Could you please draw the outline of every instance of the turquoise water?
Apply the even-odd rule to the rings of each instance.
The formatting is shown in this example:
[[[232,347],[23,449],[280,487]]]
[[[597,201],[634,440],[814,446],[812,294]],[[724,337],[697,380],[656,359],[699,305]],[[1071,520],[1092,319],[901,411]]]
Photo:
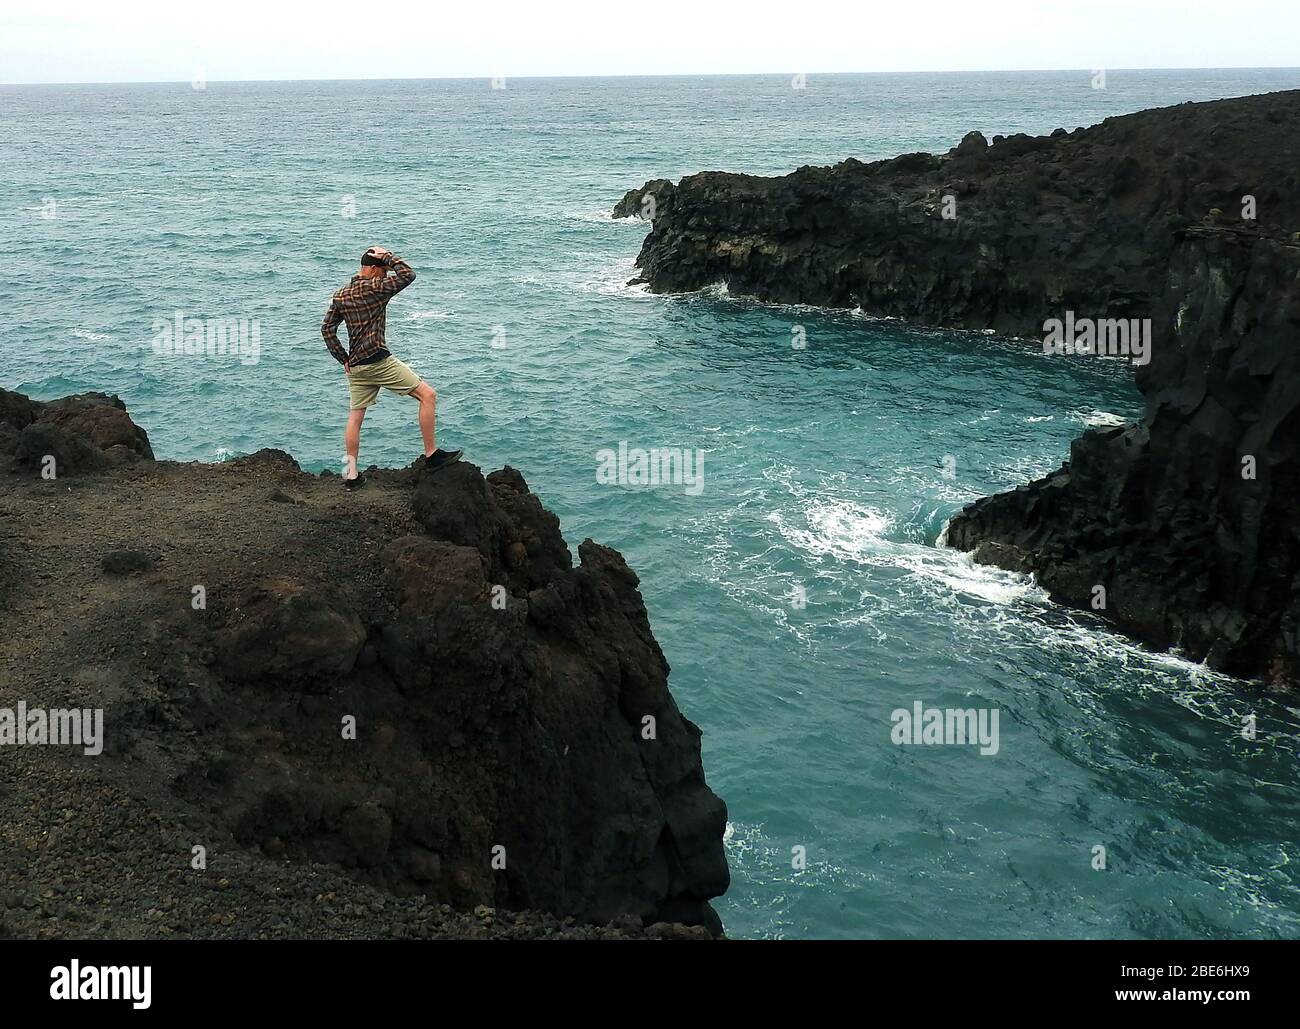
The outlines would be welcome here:
[[[0,383],[44,399],[90,388],[120,393],[162,457],[209,460],[276,445],[312,469],[340,466],[345,383],[317,335],[326,300],[368,244],[384,244],[411,260],[421,278],[389,308],[390,344],[440,390],[440,440],[487,469],[514,463],[561,519],[571,545],[589,535],[622,550],[637,571],[680,705],[703,729],[708,780],[729,803],[733,888],[717,905],[734,936],[1174,937],[1300,935],[1300,797],[1295,774],[1300,728],[1297,703],[1135,647],[1086,614],[1054,608],[1028,580],[984,568],[934,545],[946,519],[964,503],[1056,468],[1083,427],[1137,414],[1140,398],[1119,366],[1089,358],[1046,358],[1031,345],[969,333],[918,330],[852,313],[762,306],[715,291],[666,299],[625,287],[645,225],[610,221],[606,212],[628,187],[709,167],[778,174],[801,165],[949,147],[967,130],[1044,132],[1150,106],[1300,86],[1300,71],[1109,73],[1105,91],[1090,89],[1088,73],[810,77],[800,92],[785,77],[511,80],[503,91],[479,81],[0,87],[0,233],[11,245],[0,297]],[[1000,710],[1000,750],[892,745],[890,713],[914,704]],[[705,488],[608,486],[596,482],[597,452],[620,444],[702,451]],[[162,356],[153,352],[154,320],[186,317],[258,319],[260,358]],[[361,462],[404,465],[419,451],[412,404],[387,396],[366,420]],[[1258,739],[1241,738],[1241,716],[1255,713]],[[1107,847],[1107,870],[1090,867],[1095,845]]]

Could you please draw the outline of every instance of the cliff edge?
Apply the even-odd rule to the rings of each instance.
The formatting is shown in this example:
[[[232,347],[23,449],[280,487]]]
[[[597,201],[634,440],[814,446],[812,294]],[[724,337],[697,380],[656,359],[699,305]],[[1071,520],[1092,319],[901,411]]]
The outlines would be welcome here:
[[[306,475],[286,453],[268,450],[214,466],[155,461],[146,436],[115,398],[90,394],[42,404],[0,389],[0,709],[103,711],[102,754],[21,739],[0,748],[0,932],[54,936],[582,935],[582,924],[612,924],[609,935],[638,935],[656,922],[721,928],[707,901],[726,890],[725,807],[704,782],[698,728],[682,715],[667,687],[668,665],[650,629],[637,578],[617,552],[586,540],[575,568],[558,524],[512,467],[485,475],[466,462],[436,472],[371,470],[366,490],[346,495],[335,475]]]

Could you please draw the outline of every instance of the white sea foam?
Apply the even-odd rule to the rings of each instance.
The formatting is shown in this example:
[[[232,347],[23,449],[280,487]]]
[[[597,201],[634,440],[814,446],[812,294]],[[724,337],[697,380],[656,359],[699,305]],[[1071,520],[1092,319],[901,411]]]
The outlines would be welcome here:
[[[1130,420],[1119,415],[1094,409],[1072,412],[1072,418],[1090,427],[1111,427],[1125,425]]]
[[[635,258],[629,257],[616,261],[613,265],[587,272],[575,284],[578,291],[606,296],[616,296],[634,298],[653,298],[646,284],[629,285],[629,280],[636,276]]]
[[[72,331],[72,335],[77,338],[95,342],[107,340],[111,338],[109,334],[96,333],[85,329],[77,328]]]
[[[417,321],[431,319],[444,319],[452,317],[454,312],[442,309],[431,309],[429,310],[412,312],[407,314],[404,320],[409,321]]]
[[[787,540],[804,551],[819,556],[830,556],[842,560],[866,561],[885,544],[884,534],[892,524],[889,516],[877,510],[846,501],[820,501],[809,505],[804,512],[807,528],[789,524],[786,515],[777,510],[768,516]]]
[[[758,489],[743,497],[721,525],[714,518],[692,526],[708,538],[705,546],[709,578],[739,603],[768,618],[815,651],[827,627],[850,627],[884,640],[898,631],[893,622],[902,610],[923,609],[953,624],[955,634],[1003,653],[1046,651],[1091,667],[1126,670],[1123,688],[1131,692],[1157,694],[1198,716],[1240,730],[1238,682],[1174,652],[1151,652],[1093,613],[1055,605],[1032,577],[976,563],[970,555],[943,546],[946,523],[935,546],[896,537],[917,528],[913,522],[838,492],[849,487],[841,478],[812,488],[798,481],[793,468],[773,465],[763,475],[777,490],[775,511],[771,489]],[[776,531],[766,547],[741,558],[734,547],[740,526],[751,517],[755,503],[764,505],[763,521]],[[808,608],[792,613],[788,596],[795,580],[808,588]],[[790,550],[812,560],[812,568],[803,574],[790,567]],[[1298,741],[1286,738],[1274,742],[1296,750]],[[761,545],[750,528],[750,545]]]
[[[1049,461],[1030,455],[1024,455],[1013,460],[996,465],[990,470],[997,481],[1004,482],[1011,486],[1017,486],[1040,479],[1060,467],[1062,458]]]
[[[945,503],[957,503],[963,505],[970,503],[980,498],[983,494],[974,489],[972,485],[960,483],[957,479],[948,480],[942,477],[934,481],[932,488],[933,499]]]
[[[629,281],[636,276],[635,257],[629,256],[599,267],[578,268],[550,276],[531,274],[514,275],[512,280],[520,285],[540,286],[548,290],[565,293],[577,292],[602,296],[636,299],[658,299],[645,284],[629,285]]]
[[[936,582],[955,592],[975,597],[995,605],[1006,606],[1031,598],[1045,599],[1046,595],[1029,577],[977,563],[967,554],[952,550],[903,543],[893,562],[898,567],[907,569],[918,577]]]
[[[729,864],[734,868],[742,868],[751,880],[779,882],[784,890],[802,890],[817,891],[870,889],[875,882],[875,873],[834,861],[825,848],[809,847],[802,852],[806,865],[796,872],[792,870],[792,840],[773,839],[764,824],[727,821],[723,841]],[[779,938],[784,934],[778,929],[766,932],[769,937]]]
[[[802,512],[807,526],[791,524],[791,519],[781,511],[772,512],[768,517],[786,541],[808,554],[871,566],[905,571],[916,580],[938,585],[951,592],[964,594],[998,605],[1009,605],[1040,591],[1028,577],[975,563],[968,555],[957,551],[891,539],[886,535],[896,523],[890,515],[848,500],[812,501]]]
[[[651,227],[650,223],[635,217],[619,218],[613,217],[611,210],[598,209],[596,210],[573,210],[565,211],[563,215],[566,219],[589,223],[625,225],[635,227],[640,227],[642,231],[649,231]]]

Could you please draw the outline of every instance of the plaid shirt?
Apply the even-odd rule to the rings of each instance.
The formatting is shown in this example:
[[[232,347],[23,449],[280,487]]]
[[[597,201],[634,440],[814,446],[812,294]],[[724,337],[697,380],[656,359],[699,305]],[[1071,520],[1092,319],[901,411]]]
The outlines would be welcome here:
[[[372,277],[354,276],[349,284],[334,293],[331,304],[321,325],[321,333],[330,352],[341,364],[356,365],[388,355],[385,341],[386,305],[395,295],[415,280],[417,274],[403,259],[387,253],[382,259],[386,267],[396,274]],[[345,351],[338,337],[337,328],[342,321],[347,323],[349,350]]]

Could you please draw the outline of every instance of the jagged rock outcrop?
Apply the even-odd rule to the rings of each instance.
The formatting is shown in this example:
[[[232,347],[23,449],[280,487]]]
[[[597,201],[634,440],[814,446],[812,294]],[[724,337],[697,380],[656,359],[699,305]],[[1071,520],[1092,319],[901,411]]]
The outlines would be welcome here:
[[[831,167],[804,167],[781,178],[708,171],[683,178],[676,186],[658,179],[628,193],[613,210],[616,216],[639,215],[653,195],[655,218],[637,259],[638,279],[657,292],[689,291],[724,282],[731,292],[776,302],[848,307],[932,324],[994,329],[1009,334],[1041,336],[1043,321],[1069,308],[1091,317],[1150,317],[1163,289],[1176,231],[1210,216],[1241,224],[1244,196],[1255,197],[1256,225],[1267,232],[1291,232],[1300,224],[1300,91],[1151,110],[1107,119],[1098,126],[1045,136],[996,136],[990,146],[975,132],[944,156],[916,153],[866,164],[851,158]]]
[[[1095,610],[1158,648],[1175,646],[1232,673],[1300,684],[1297,639],[1300,617],[1300,491],[1296,454],[1300,394],[1297,232],[1300,227],[1300,91],[1144,111],[1045,137],[968,135],[947,155],[911,154],[869,165],[854,160],[771,179],[710,171],[672,184],[658,179],[624,196],[615,214],[656,214],[638,259],[641,277],[655,291],[693,290],[716,282],[765,300],[847,307],[924,322],[1042,337],[1046,321],[1070,313],[1090,319],[1152,319],[1151,362],[1134,368],[1147,408],[1138,425],[1083,434],[1062,470],[1013,492],[977,501],[952,519],[946,541],[983,561],[1035,574],[1057,600]]]
[[[947,541],[985,562],[1035,574],[1056,600],[1098,611],[1157,647],[1179,646],[1191,657],[1235,674],[1300,685],[1300,286],[1300,242],[1232,228],[1196,228],[1183,233],[1174,250],[1150,365],[1136,369],[1147,403],[1142,423],[1086,434],[1074,442],[1063,469],[1010,493],[981,499],[952,518]]]
[[[43,463],[56,474],[97,470],[154,456],[146,432],[134,424],[119,398],[97,393],[80,394],[45,403],[35,401],[23,395],[0,389],[0,456],[10,455],[21,465],[33,466]]]
[[[183,840],[249,855],[256,879],[265,863],[345,868],[360,884],[402,897],[422,894],[461,909],[543,910],[588,921],[677,922],[721,929],[708,901],[726,890],[729,876],[722,843],[727,811],[703,780],[698,728],[682,715],[667,687],[668,666],[651,630],[635,576],[618,553],[587,540],[579,548],[576,568],[556,520],[512,467],[485,476],[468,462],[434,472],[369,470],[366,489],[347,495],[334,475],[307,475],[283,452],[269,450],[220,465],[157,463],[117,399],[92,396],[40,404],[0,390],[0,419],[16,429],[1,446],[0,631],[0,704],[72,702],[105,709],[105,756],[89,766],[88,795],[110,785]],[[189,846],[172,853],[148,832],[120,838],[135,889],[188,896]],[[40,819],[42,789],[72,760],[51,748],[32,748],[20,756],[37,764],[22,790],[0,795],[7,824]],[[48,424],[76,456],[49,482],[30,458],[29,430]],[[85,461],[115,448],[131,450],[136,460]],[[76,868],[98,855],[71,853]],[[161,861],[168,872],[139,871]]]

